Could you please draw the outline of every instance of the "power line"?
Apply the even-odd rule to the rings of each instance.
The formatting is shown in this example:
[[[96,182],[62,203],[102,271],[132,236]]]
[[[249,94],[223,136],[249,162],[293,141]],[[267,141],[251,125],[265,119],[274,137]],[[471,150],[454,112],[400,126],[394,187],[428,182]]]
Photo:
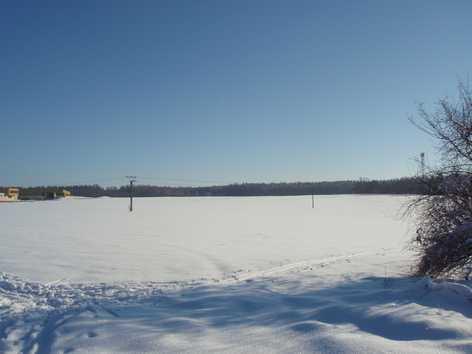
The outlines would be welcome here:
[[[147,180],[155,182],[166,183],[189,183],[196,184],[194,183],[215,184],[230,184],[235,183],[237,182],[232,182],[220,180],[210,180],[192,179],[172,178],[166,179],[155,177],[139,176],[140,181],[141,180]]]

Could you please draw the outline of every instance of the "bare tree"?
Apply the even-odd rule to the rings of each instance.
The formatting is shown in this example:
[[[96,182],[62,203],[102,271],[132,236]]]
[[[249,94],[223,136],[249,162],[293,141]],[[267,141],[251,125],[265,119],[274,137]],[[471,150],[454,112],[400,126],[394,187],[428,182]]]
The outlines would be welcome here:
[[[471,92],[467,86],[461,83],[458,88],[459,98],[454,102],[446,98],[439,100],[436,111],[430,113],[420,106],[418,118],[411,120],[417,127],[437,140],[439,153],[441,158],[438,167],[430,168],[418,178],[425,187],[426,194],[418,197],[410,204],[409,210],[413,212],[417,220],[417,230],[414,244],[419,253],[419,257],[416,269],[417,275],[428,275],[434,277],[464,277],[468,279],[472,272],[472,97]]]

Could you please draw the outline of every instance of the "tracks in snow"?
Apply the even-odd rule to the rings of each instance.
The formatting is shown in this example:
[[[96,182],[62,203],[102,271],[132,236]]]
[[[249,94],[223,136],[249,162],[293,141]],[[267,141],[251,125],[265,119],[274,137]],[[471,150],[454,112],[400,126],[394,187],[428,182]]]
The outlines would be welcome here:
[[[151,301],[164,292],[178,290],[185,287],[193,287],[211,284],[218,284],[225,285],[265,278],[292,272],[310,271],[317,267],[323,267],[342,261],[349,261],[353,258],[371,255],[376,253],[361,252],[344,255],[331,256],[323,259],[295,262],[259,271],[238,271],[220,279],[203,279],[196,281],[168,282],[151,282],[104,284],[71,284],[62,280],[46,283],[29,282],[12,275],[0,273],[0,352],[43,353],[48,353],[55,338],[55,331],[67,321],[85,312],[103,312],[115,316],[107,310],[108,305],[118,304],[123,305]]]
[[[232,278],[236,281],[247,281],[252,279],[270,277],[275,275],[280,274],[291,272],[297,272],[302,271],[313,270],[314,267],[319,266],[323,267],[340,261],[347,261],[353,258],[373,254],[366,252],[360,252],[358,253],[353,253],[348,255],[332,256],[319,260],[312,260],[296,262],[283,265],[275,267],[265,270],[234,274],[231,278]],[[230,282],[230,279],[226,280]]]

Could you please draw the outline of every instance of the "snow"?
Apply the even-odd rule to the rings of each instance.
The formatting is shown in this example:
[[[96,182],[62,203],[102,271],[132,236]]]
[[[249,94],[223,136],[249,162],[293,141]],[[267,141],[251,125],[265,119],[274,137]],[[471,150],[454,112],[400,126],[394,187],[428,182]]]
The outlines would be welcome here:
[[[375,251],[380,248],[403,247],[408,237],[406,224],[399,221],[399,206],[405,201],[406,197],[316,196],[316,209],[311,209],[311,196],[303,197],[231,198],[144,198],[135,200],[135,212],[128,212],[128,200],[107,198],[18,203],[1,206],[0,220],[2,243],[2,257],[0,261],[0,270],[32,280],[47,282],[62,279],[78,282],[95,281],[177,281],[203,278],[219,278],[236,270],[263,270],[294,262]]]
[[[408,271],[415,256],[405,248],[411,226],[400,218],[401,207],[409,197],[377,196],[318,196],[315,209],[311,209],[311,197],[221,198],[149,198],[135,200],[135,212],[128,213],[126,199],[80,199],[0,205],[0,239],[2,243],[0,274],[0,352],[11,353],[186,353],[290,353],[294,352],[341,353],[463,353],[472,352],[472,284],[408,277]]]

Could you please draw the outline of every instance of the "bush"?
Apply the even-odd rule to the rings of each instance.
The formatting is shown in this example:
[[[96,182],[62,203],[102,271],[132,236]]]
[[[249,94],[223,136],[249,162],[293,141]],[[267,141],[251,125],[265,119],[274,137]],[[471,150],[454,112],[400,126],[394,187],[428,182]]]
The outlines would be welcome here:
[[[416,274],[421,275],[469,278],[472,272],[472,98],[470,90],[465,85],[459,84],[459,100],[453,104],[448,98],[442,99],[438,102],[438,108],[433,114],[420,107],[418,120],[412,120],[415,125],[438,141],[438,148],[441,158],[438,166],[423,172],[417,179],[425,186],[426,194],[418,197],[410,204],[409,210],[413,212],[417,219],[417,230],[414,245],[419,252],[419,259],[416,268]]]

